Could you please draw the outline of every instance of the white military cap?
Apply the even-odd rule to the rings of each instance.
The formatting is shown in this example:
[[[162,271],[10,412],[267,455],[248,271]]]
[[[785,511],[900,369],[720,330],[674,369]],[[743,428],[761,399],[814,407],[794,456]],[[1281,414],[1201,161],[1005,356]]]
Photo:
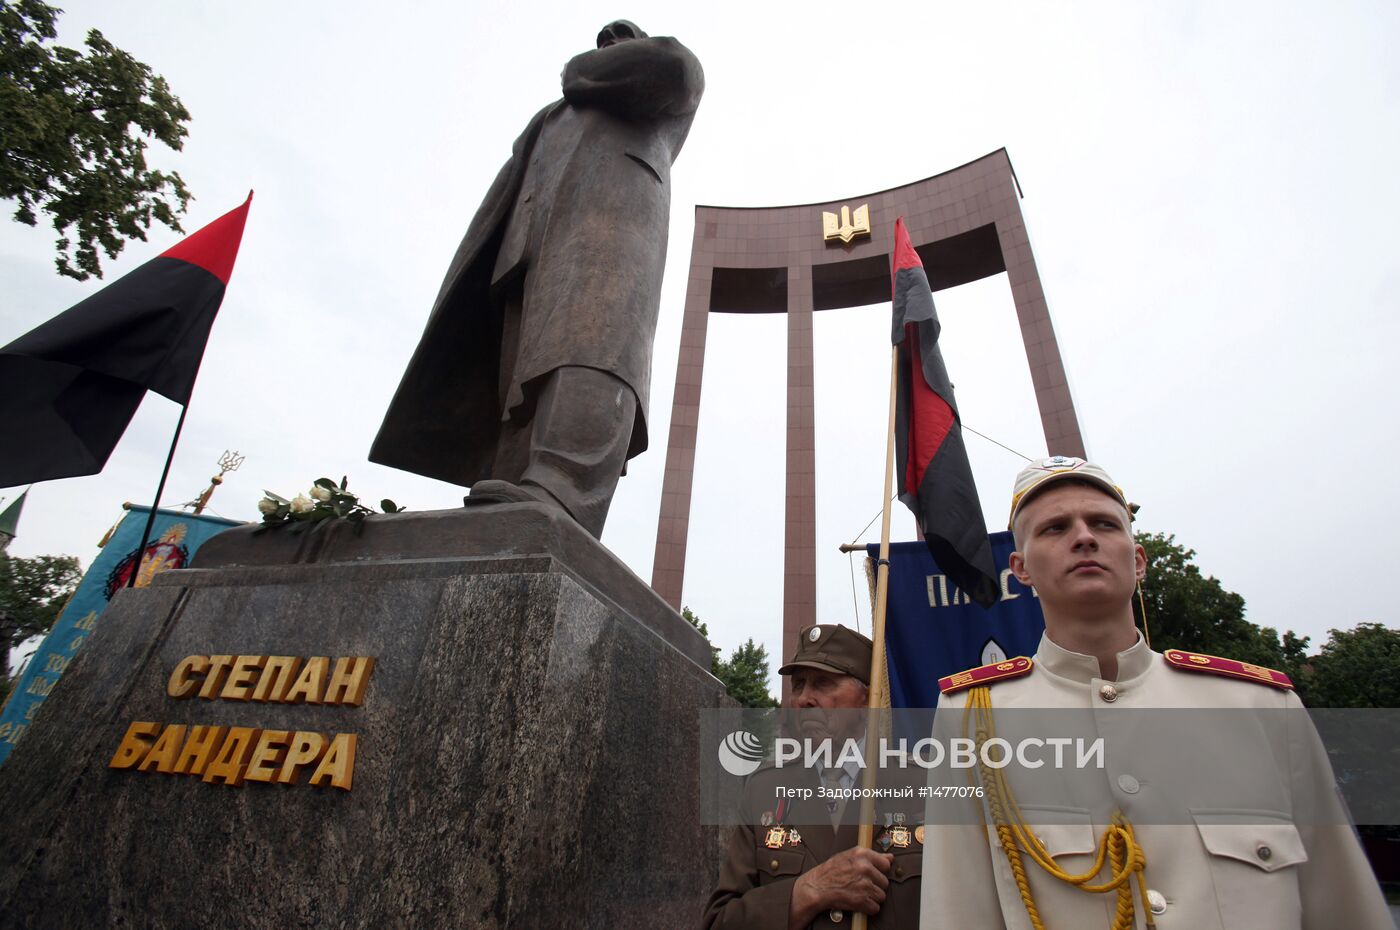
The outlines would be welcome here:
[[[1132,516],[1138,508],[1128,502],[1124,493],[1103,468],[1082,458],[1067,456],[1054,456],[1031,463],[1018,474],[1014,485],[1008,529],[1012,528],[1019,510],[1035,495],[1056,481],[1064,479],[1074,479],[1092,484],[1100,488],[1120,502]]]

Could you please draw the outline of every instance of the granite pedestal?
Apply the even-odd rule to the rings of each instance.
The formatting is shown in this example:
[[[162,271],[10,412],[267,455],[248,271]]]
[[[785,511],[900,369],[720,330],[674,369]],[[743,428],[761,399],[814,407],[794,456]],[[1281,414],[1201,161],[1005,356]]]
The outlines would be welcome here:
[[[0,928],[43,927],[683,927],[695,923],[717,870],[719,837],[699,824],[697,712],[728,701],[709,669],[708,644],[645,584],[576,525],[535,504],[371,517],[362,536],[339,524],[308,535],[235,529],[205,544],[192,569],[160,575],[150,588],[119,593],[0,775]],[[111,769],[107,765],[132,720],[358,734],[352,789],[248,783],[235,788],[184,775]],[[168,697],[166,680],[186,655],[373,656],[377,662],[361,707],[336,707]]]

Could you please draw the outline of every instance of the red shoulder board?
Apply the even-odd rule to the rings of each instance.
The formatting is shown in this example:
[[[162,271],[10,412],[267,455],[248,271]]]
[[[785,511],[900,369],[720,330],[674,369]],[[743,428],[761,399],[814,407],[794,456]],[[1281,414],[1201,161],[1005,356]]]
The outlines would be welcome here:
[[[1294,686],[1288,676],[1281,672],[1257,665],[1219,657],[1176,650],[1167,650],[1164,654],[1165,661],[1175,669],[1205,672],[1252,681],[1285,690],[1294,690]]]
[[[938,685],[942,694],[950,694],[971,687],[987,685],[998,681],[1026,676],[1032,669],[1033,665],[1032,659],[1025,657],[1019,657],[1005,661],[986,665],[941,678]]]

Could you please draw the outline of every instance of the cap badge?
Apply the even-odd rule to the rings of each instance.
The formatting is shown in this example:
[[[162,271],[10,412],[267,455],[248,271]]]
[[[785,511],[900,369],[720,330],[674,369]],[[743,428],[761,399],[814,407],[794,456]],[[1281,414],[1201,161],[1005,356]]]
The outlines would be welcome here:
[[[815,643],[820,639],[821,631],[819,627],[814,627],[809,631],[808,637],[810,641]]]

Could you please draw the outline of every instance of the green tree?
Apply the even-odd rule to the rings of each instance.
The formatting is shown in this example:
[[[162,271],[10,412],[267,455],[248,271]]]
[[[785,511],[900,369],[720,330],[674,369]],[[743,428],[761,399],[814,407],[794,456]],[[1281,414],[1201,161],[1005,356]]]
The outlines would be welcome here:
[[[147,137],[178,151],[182,147],[190,115],[162,77],[91,29],[85,40],[86,52],[50,44],[56,37],[55,21],[62,11],[37,0],[0,0],[0,198],[19,203],[13,219],[34,227],[38,210],[49,214],[58,237],[56,265],[60,274],[82,280],[102,276],[97,247],[114,259],[129,239],[144,239],[153,219],[182,232],[176,215],[184,212],[191,197],[178,173],[149,169],[146,160]]]
[[[751,638],[732,652],[728,661],[721,659],[719,648],[711,644],[712,665],[711,672],[724,684],[727,694],[746,708],[776,708],[780,703],[769,694],[767,685],[769,674],[769,658],[765,646],[756,643]],[[682,616],[708,640],[708,627],[687,607],[683,607]]]
[[[0,554],[0,650],[0,671],[5,679],[9,677],[9,651],[28,637],[48,631],[81,578],[81,570],[77,558],[69,556],[40,556],[24,559]]]
[[[776,708],[780,703],[768,693],[769,659],[765,646],[757,644],[751,638],[732,652],[728,661],[723,663],[718,677],[725,685],[727,693],[745,707],[754,708]]]
[[[1350,631],[1330,630],[1328,640],[1302,673],[1299,685],[1309,706],[1340,708],[1400,708],[1400,631],[1390,629],[1379,623],[1360,623]]]
[[[1147,553],[1147,575],[1142,587],[1152,645],[1157,649],[1175,648],[1225,657],[1278,669],[1296,678],[1306,662],[1308,639],[1286,630],[1281,639],[1276,629],[1258,626],[1245,619],[1245,601],[1241,595],[1226,590],[1215,577],[1203,575],[1194,561],[1196,552],[1177,543],[1173,535],[1139,533],[1136,537]],[[1135,618],[1141,623],[1141,605],[1134,601]]]

